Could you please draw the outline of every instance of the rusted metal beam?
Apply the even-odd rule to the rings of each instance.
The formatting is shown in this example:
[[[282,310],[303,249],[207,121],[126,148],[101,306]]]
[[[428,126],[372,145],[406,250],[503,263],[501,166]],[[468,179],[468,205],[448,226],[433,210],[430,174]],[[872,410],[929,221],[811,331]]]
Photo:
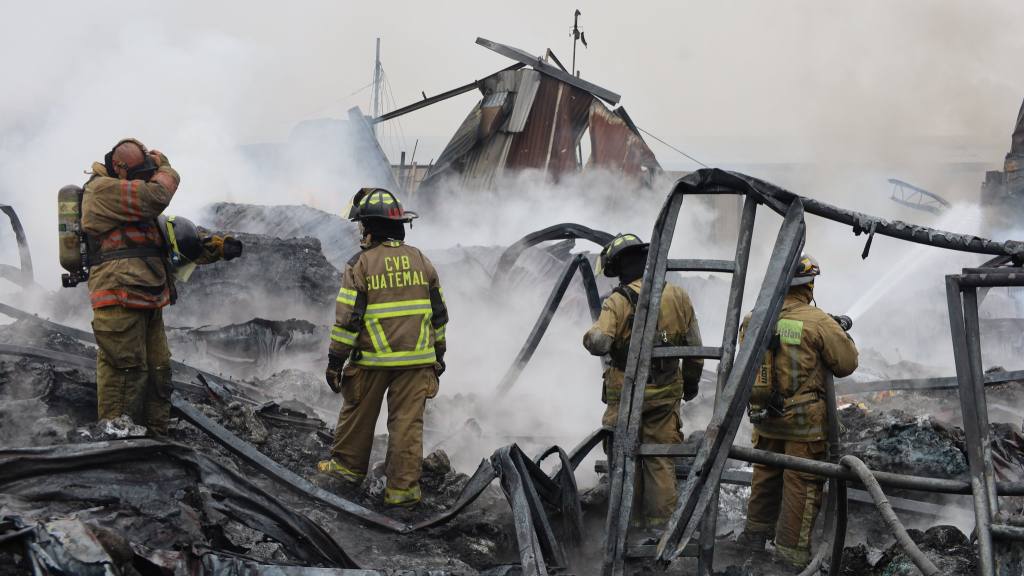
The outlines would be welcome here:
[[[433,96],[381,115],[371,119],[370,123],[375,124],[387,121],[418,110],[479,88],[481,84],[482,80],[475,80],[472,82],[464,85]],[[495,74],[507,71],[517,70],[526,66],[521,63],[517,63],[496,72]]]
[[[547,63],[541,58],[519,49],[478,37],[476,43],[497,53],[526,65],[533,67],[537,71],[577,88],[581,89],[614,105],[620,102],[621,96],[609,90],[579,78]]]

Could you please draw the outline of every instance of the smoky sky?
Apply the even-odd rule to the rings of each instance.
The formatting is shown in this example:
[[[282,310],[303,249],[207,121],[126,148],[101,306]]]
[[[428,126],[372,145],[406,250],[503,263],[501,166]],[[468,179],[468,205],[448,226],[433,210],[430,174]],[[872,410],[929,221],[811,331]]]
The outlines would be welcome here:
[[[473,43],[479,35],[540,54],[550,46],[567,66],[572,54],[572,10],[579,8],[589,47],[578,49],[577,62],[585,78],[623,94],[622,102],[638,124],[706,162],[904,161],[921,157],[996,162],[1008,145],[1009,127],[1024,94],[1019,55],[1024,53],[1024,4],[1009,0],[979,3],[944,1],[837,2],[748,0],[727,2],[521,2],[499,5],[467,1],[373,3],[325,1],[289,2],[59,2],[7,3],[0,30],[6,89],[0,95],[0,140],[22,148],[53,121],[80,125],[84,132],[67,134],[83,143],[105,143],[125,131],[155,140],[171,140],[154,114],[172,120],[179,135],[241,143],[280,140],[297,121],[322,116],[340,117],[351,105],[369,109],[369,89],[376,36],[382,38],[384,67],[390,86],[386,102],[402,105],[480,78],[511,63]],[[436,157],[477,97],[471,93],[410,115],[381,131],[387,153],[410,152],[417,138],[420,163]],[[685,170],[694,165],[658,143],[651,143],[664,165]],[[63,117],[64,111],[90,115],[89,120]],[[213,137],[203,129],[216,124]]]
[[[568,66],[572,49],[572,13],[577,6],[590,47],[578,49],[577,62],[584,78],[622,94],[622,103],[639,125],[709,164],[758,165],[751,172],[805,194],[879,215],[930,223],[932,219],[889,202],[886,178],[899,177],[959,201],[976,202],[985,170],[1001,167],[1024,91],[1020,62],[1024,49],[1024,2],[838,2],[745,0],[728,2],[523,2],[500,4],[463,1],[370,3],[340,2],[9,2],[0,21],[0,60],[6,77],[0,95],[0,202],[13,203],[23,217],[45,286],[57,284],[54,193],[64,184],[84,182],[86,170],[121,137],[134,136],[166,153],[184,178],[170,212],[194,216],[213,201],[283,204],[305,203],[338,214],[360,183],[356,173],[327,190],[309,190],[285,176],[269,184],[237,150],[244,144],[283,141],[298,122],[323,117],[343,118],[352,105],[368,111],[375,38],[381,37],[388,106],[408,103],[484,77],[512,63],[473,43],[480,36],[540,54],[549,46]],[[853,305],[865,287],[877,283],[909,248],[895,241],[877,240],[871,260],[860,260],[860,241],[829,222],[810,221],[808,246],[829,268],[820,296],[837,308]],[[417,163],[435,159],[480,96],[471,92],[382,126],[381,143],[394,162],[418,140]],[[542,224],[526,217],[500,220],[509,229],[466,231],[467,221],[427,243],[435,246],[513,240]],[[654,141],[650,144],[667,168],[692,169],[696,165]],[[555,221],[579,221],[580,211],[549,209],[543,213]],[[929,163],[977,162],[967,171],[937,171]],[[653,217],[660,199],[630,213]],[[769,172],[766,166],[799,163],[797,170]],[[966,232],[978,232],[973,221],[948,225]],[[534,205],[522,205],[522,214],[538,214]],[[612,210],[601,221],[622,222]]]

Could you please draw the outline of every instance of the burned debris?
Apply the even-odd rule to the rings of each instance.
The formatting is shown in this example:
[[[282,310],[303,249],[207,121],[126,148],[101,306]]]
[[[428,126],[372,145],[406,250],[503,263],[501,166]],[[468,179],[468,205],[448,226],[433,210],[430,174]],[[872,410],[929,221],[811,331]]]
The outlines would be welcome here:
[[[347,484],[318,470],[318,460],[330,452],[338,397],[324,389],[322,371],[343,269],[360,250],[360,234],[349,220],[308,206],[211,205],[201,224],[245,243],[245,259],[198,268],[178,290],[181,303],[167,311],[168,341],[174,352],[170,426],[161,436],[127,417],[96,422],[96,339],[86,327],[86,290],[67,290],[59,300],[37,293],[24,231],[12,207],[1,205],[14,227],[21,266],[0,265],[0,276],[20,289],[0,309],[9,323],[0,326],[0,574],[516,575],[665,573],[712,575],[787,573],[766,550],[737,548],[756,464],[828,478],[824,515],[806,530],[822,534],[804,574],[1009,574],[1024,571],[1024,436],[1021,429],[1024,371],[1007,371],[984,362],[995,346],[1012,358],[1021,344],[1018,318],[980,318],[979,305],[991,288],[1024,287],[1024,243],[953,233],[847,210],[740,173],[705,168],[676,182],[654,224],[641,291],[637,294],[617,423],[580,437],[574,448],[535,429],[512,433],[481,416],[480,406],[505,404],[529,413],[533,402],[511,393],[557,320],[592,321],[611,286],[594,272],[594,254],[577,244],[607,245],[615,236],[582,223],[553,224],[506,246],[450,246],[425,250],[445,278],[458,279],[445,294],[455,311],[465,299],[504,309],[528,292],[539,309],[518,308],[522,330],[504,330],[500,339],[518,349],[490,370],[474,372],[475,391],[441,398],[424,412],[423,498],[415,509],[384,507],[386,435],[374,436],[370,470]],[[991,258],[944,279],[956,374],[938,376],[906,362],[904,375],[826,381],[828,439],[823,461],[753,448],[740,440],[756,372],[777,324],[785,293],[803,257],[808,214],[843,224],[864,241],[862,256],[868,258],[875,235]],[[395,175],[374,135],[373,126],[454,96],[479,89],[478,101],[415,191],[429,211],[430,194],[452,187],[491,191],[504,174],[531,169],[555,184],[573,174],[600,169],[650,188],[663,170],[616,94],[565,70],[551,51],[545,58],[480,38],[477,43],[516,62],[492,75],[389,113],[367,117],[354,108],[345,120],[302,123],[282,146],[253,146],[244,151],[284,173],[321,140],[356,141],[356,157],[370,166],[372,185],[414,193],[414,180]],[[704,392],[688,406],[688,438],[678,445],[642,441],[643,398],[654,360],[684,358],[718,361],[703,377]],[[679,258],[672,249],[680,216],[694,198],[705,195],[736,197],[739,210],[732,259]],[[719,276],[679,279],[706,303],[725,307],[721,342],[679,347],[658,336],[659,303],[668,278],[685,273]],[[638,527],[634,508],[647,458],[671,458],[679,484],[677,505],[664,527]],[[782,218],[742,343],[739,335],[758,210],[763,206]],[[1021,117],[1002,173],[990,173],[982,196],[993,206],[1013,204],[1024,129]],[[893,179],[895,201],[936,214],[951,207],[944,198]],[[330,174],[295,185],[316,188],[331,185]],[[982,329],[995,330],[1002,342],[981,344]],[[584,162],[580,144],[589,132],[590,157]]]
[[[749,476],[736,460],[808,468],[849,485],[846,521],[836,518],[832,538],[822,545],[819,563],[838,574],[862,566],[865,574],[891,573],[921,554],[941,570],[971,570],[987,564],[963,534],[951,526],[905,531],[914,548],[901,549],[879,530],[872,497],[858,487],[858,477],[837,458],[827,465],[767,454],[732,444],[738,420],[729,421],[730,406],[743,406],[740,374],[719,372],[723,406],[708,428],[680,447],[640,445],[634,452],[620,437],[628,432],[629,413],[616,431],[598,431],[570,452],[553,447],[537,456],[555,458],[554,472],[546,472],[514,445],[499,450],[470,476],[456,472],[444,452],[431,453],[424,462],[425,507],[417,515],[392,517],[375,510],[380,472],[375,472],[357,492],[347,494],[315,475],[315,462],[329,442],[329,426],[318,417],[315,396],[299,402],[281,396],[280,383],[310,386],[300,372],[276,370],[297,359],[300,365],[316,360],[315,340],[323,329],[307,321],[252,320],[233,324],[171,330],[183,358],[214,359],[203,371],[179,365],[170,443],[138,438],[132,424],[94,426],[93,350],[87,334],[5,306],[0,311],[18,320],[0,330],[5,418],[0,437],[27,447],[4,449],[2,554],[15,566],[87,571],[99,566],[124,573],[191,569],[203,574],[235,569],[270,574],[287,566],[351,567],[386,553],[391,560],[370,561],[377,570],[430,569],[452,574],[501,573],[545,574],[560,568],[580,573],[624,566],[661,553],[712,557],[716,539],[698,535],[723,533],[702,521],[691,521],[692,528],[666,531],[661,542],[629,540],[622,509],[630,499],[628,465],[648,455],[666,453],[678,457],[682,477],[703,479],[701,494],[721,494],[717,517],[727,522]],[[999,498],[1024,495],[1021,430],[1011,426],[991,426],[975,411],[972,434],[941,421],[862,407],[861,396],[892,388],[948,396],[967,379],[959,377],[873,383],[843,382],[837,388],[849,405],[837,415],[845,427],[836,453],[864,461],[901,518],[935,519],[935,505],[950,506],[926,493],[971,494],[972,478],[988,475]],[[770,278],[783,279],[801,237],[800,198],[779,193],[764,183],[736,175],[703,172],[679,184],[697,191],[740,184],[747,200],[744,222],[752,222],[756,205],[790,206]],[[604,440],[611,443],[608,498],[582,497],[572,471]],[[574,224],[532,234],[493,262],[512,260],[538,242],[579,238],[601,241],[601,233]],[[1015,245],[955,237],[920,228],[912,231],[921,241],[1015,255]],[[647,273],[688,268],[743,273],[741,266],[713,260],[673,260],[657,249]],[[964,276],[966,284],[1015,281],[1011,269],[997,268]],[[667,248],[668,224],[684,197],[677,192],[670,199],[653,240]],[[991,471],[972,465],[982,425],[991,448]],[[608,514],[609,543],[623,548],[594,555],[595,532]],[[589,260],[559,250],[564,275],[590,268]],[[745,564],[724,540],[718,545],[727,575]],[[1010,390],[1019,385],[1019,374],[993,372],[984,383]],[[758,308],[768,323],[778,289],[767,281]],[[671,354],[730,355],[728,337],[721,348],[671,350]],[[539,319],[550,318],[566,288],[559,280]],[[992,519],[992,536],[1013,534],[1013,521]],[[905,233],[906,225],[887,222],[872,226],[876,233]],[[844,548],[840,535],[850,530],[868,542]],[[688,480],[679,507],[695,502],[696,484]],[[753,346],[738,352],[736,368],[753,362]],[[655,348],[630,352],[636,371],[644,369],[638,354],[655,354]],[[69,481],[62,471],[75,463],[74,492],[63,490]],[[152,501],[153,483],[175,487]],[[237,375],[249,382],[214,375],[212,365]],[[768,559],[747,572],[773,574]],[[305,243],[300,249],[322,259],[318,244]],[[1004,560],[1008,553],[997,540],[992,556]],[[818,213],[839,213],[838,209],[818,203]],[[682,547],[692,530],[700,543]],[[536,348],[542,327],[526,343]],[[830,557],[827,542],[840,543]],[[860,214],[850,222],[874,221]],[[969,515],[970,501],[957,503]],[[231,282],[213,275],[208,282]]]

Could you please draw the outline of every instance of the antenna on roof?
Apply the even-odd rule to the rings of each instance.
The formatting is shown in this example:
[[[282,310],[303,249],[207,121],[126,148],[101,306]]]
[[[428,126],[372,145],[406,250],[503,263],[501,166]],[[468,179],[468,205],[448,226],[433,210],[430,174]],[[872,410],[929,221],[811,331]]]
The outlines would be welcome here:
[[[582,42],[584,47],[588,47],[584,32],[579,28],[578,23],[579,18],[581,15],[581,11],[576,8],[574,16],[574,23],[572,31],[572,35],[574,39],[573,48],[572,65],[572,69],[570,73],[578,77],[580,72],[576,68],[575,62],[576,58],[576,48],[578,42]]]

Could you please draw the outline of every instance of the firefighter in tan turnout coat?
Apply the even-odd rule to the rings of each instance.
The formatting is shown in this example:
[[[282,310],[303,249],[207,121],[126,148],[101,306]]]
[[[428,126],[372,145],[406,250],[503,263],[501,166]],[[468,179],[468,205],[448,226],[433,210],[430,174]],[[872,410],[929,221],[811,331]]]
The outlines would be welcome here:
[[[446,310],[436,269],[419,250],[404,243],[405,224],[417,216],[404,210],[392,192],[377,188],[365,188],[355,195],[349,218],[359,222],[363,249],[347,263],[336,305],[336,321],[332,331],[326,380],[331,389],[344,396],[329,460],[319,462],[318,471],[341,479],[351,485],[362,481],[367,472],[376,422],[385,396],[388,403],[385,505],[411,506],[420,501],[424,402],[438,393],[438,378],[444,369]]]
[[[825,397],[825,379],[829,371],[839,378],[852,374],[858,366],[858,351],[853,341],[840,324],[841,318],[831,316],[813,305],[814,279],[821,273],[818,264],[811,256],[804,255],[783,303],[777,328],[753,387],[749,412],[754,427],[753,440],[754,448],[817,460],[825,459],[828,436]],[[767,540],[774,538],[776,553],[781,561],[798,568],[806,566],[810,560],[811,534],[820,508],[824,478],[810,474],[755,464],[745,530],[738,540],[741,545],[763,551]],[[749,320],[749,315],[741,329],[741,340]]]
[[[169,418],[171,383],[170,354],[164,330],[162,309],[174,301],[175,293],[168,262],[169,246],[158,218],[170,202],[181,179],[162,153],[148,150],[138,139],[121,140],[106,156],[103,163],[94,163],[82,197],[81,225],[88,238],[90,268],[88,284],[94,316],[92,324],[97,344],[97,394],[99,419],[113,419],[125,414],[155,434],[165,434]],[[194,265],[239,256],[242,250],[241,242],[229,237],[210,236],[200,239],[192,225],[193,252],[188,255]]]
[[[599,258],[599,265],[605,276],[619,278],[620,283],[609,297],[604,300],[599,318],[584,336],[583,345],[592,355],[608,355],[610,365],[604,372],[603,400],[607,406],[602,421],[604,426],[615,427],[617,420],[627,354],[637,299],[642,286],[642,277],[649,247],[633,234],[620,234],[604,247]],[[642,414],[641,441],[645,443],[681,443],[680,399],[688,401],[697,396],[703,365],[702,359],[686,359],[682,363],[677,359],[654,359],[652,363],[649,380],[646,384]],[[660,526],[672,515],[676,502],[676,481],[674,465],[671,458],[644,458],[643,463],[643,479],[638,495],[642,517],[639,523],[652,528]],[[678,286],[666,283],[662,296],[657,331],[659,343],[677,346],[702,346],[699,326],[688,293]]]

